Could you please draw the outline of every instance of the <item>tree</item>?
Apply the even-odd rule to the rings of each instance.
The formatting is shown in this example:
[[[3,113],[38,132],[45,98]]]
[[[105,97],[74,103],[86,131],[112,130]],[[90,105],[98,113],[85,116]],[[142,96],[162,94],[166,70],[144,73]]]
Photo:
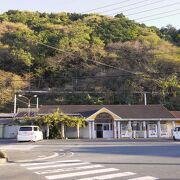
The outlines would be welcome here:
[[[9,72],[5,72],[1,70],[0,71],[0,108],[1,108],[7,104],[11,102],[12,104],[14,94],[16,91],[24,88],[27,86],[27,82],[21,77],[15,74]]]
[[[59,110],[58,110],[55,112],[54,113],[39,117],[38,120],[40,122],[46,124],[50,127],[50,138],[59,138],[57,137],[65,138],[65,132],[64,126],[71,127],[77,127],[77,136],[79,139],[79,132],[78,134],[79,128],[80,127],[84,127],[85,125],[85,119],[81,117],[77,117],[69,116],[63,113]]]

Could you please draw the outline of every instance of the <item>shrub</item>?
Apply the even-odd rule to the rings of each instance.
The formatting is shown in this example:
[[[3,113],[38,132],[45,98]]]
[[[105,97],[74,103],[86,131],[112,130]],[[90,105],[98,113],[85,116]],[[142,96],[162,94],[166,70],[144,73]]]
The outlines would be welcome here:
[[[3,151],[0,151],[0,158],[7,158],[7,154]]]

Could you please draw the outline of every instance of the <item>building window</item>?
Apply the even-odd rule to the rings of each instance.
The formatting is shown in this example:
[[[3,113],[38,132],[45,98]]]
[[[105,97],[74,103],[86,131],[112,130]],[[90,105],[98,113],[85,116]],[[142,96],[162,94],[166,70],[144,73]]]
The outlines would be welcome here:
[[[112,117],[110,114],[106,113],[101,113],[97,115],[95,119],[95,122],[98,123],[112,123],[113,118]]]
[[[104,130],[109,130],[109,124],[104,124]]]

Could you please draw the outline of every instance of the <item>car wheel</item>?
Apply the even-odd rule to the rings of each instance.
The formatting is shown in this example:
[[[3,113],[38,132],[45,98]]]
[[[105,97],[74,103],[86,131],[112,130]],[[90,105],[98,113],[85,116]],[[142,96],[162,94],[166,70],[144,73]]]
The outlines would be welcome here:
[[[175,135],[174,137],[173,135],[173,140],[176,141]]]

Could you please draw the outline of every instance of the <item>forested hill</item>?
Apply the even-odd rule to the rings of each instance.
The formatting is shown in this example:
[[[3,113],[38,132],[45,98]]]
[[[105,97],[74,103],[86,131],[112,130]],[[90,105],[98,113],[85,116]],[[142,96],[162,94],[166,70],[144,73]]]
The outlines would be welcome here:
[[[19,11],[9,11],[0,15],[0,108],[4,110],[12,110],[12,100],[13,96],[16,91],[30,88],[32,90],[47,90],[52,93],[40,96],[40,103],[43,104],[143,104],[143,96],[142,92],[147,91],[147,100],[149,104],[163,104],[170,109],[176,110],[180,110],[180,86],[179,81],[180,73],[180,30],[176,29],[170,25],[164,28],[148,27],[130,20],[122,14],[111,17],[94,14],[59,13],[55,14]]]

